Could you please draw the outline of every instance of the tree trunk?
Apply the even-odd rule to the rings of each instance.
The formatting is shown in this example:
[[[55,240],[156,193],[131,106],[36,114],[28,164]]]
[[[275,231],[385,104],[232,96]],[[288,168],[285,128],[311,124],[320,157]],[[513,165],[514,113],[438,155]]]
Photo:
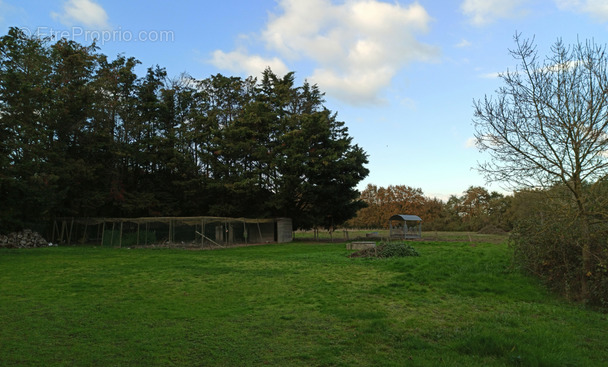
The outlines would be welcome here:
[[[591,241],[589,227],[589,218],[585,215],[583,218],[581,225],[582,239],[582,263],[581,286],[581,297],[583,301],[588,300],[590,295],[589,289],[589,285],[588,278],[592,275],[593,265],[591,247]]]
[[[581,227],[582,258],[581,281],[581,299],[585,301],[589,300],[589,286],[588,278],[592,275],[593,265],[591,248],[590,225],[590,217],[587,210],[584,198],[583,185],[580,175],[580,169],[577,168],[571,189],[575,199],[581,221],[580,223]],[[578,155],[578,150],[576,150],[576,154]]]

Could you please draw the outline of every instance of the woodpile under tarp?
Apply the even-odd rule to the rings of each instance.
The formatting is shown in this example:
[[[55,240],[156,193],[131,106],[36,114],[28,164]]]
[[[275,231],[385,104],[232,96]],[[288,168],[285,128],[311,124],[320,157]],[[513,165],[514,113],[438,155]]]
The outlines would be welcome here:
[[[28,229],[18,232],[14,232],[7,235],[0,235],[0,247],[11,248],[25,248],[46,247],[51,245],[43,236],[38,233]]]

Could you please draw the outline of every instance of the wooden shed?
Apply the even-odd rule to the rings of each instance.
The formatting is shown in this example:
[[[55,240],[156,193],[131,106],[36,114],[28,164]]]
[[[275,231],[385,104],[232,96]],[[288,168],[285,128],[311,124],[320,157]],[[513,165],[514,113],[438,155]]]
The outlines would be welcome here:
[[[422,219],[415,215],[411,215],[397,214],[390,217],[389,219],[390,239],[410,239],[421,238],[421,233]]]

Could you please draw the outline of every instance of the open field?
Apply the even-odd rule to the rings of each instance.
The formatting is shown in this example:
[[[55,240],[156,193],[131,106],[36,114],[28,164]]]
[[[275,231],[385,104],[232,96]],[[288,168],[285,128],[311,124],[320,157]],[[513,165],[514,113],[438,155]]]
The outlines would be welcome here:
[[[316,244],[311,242],[202,251],[84,247],[66,247],[0,251],[0,366],[13,366],[383,366],[600,366],[608,360],[608,315],[556,299],[536,283],[510,267],[508,248],[504,244],[456,242],[411,242],[422,256],[397,259],[349,259],[344,244]]]

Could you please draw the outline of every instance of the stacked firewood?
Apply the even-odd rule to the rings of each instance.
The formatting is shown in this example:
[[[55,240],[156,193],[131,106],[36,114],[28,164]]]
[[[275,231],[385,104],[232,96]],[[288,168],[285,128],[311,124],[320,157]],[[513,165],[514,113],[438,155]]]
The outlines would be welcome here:
[[[47,241],[38,233],[28,229],[18,232],[14,232],[7,235],[0,235],[0,247],[17,248],[47,247],[48,246],[53,246]]]

